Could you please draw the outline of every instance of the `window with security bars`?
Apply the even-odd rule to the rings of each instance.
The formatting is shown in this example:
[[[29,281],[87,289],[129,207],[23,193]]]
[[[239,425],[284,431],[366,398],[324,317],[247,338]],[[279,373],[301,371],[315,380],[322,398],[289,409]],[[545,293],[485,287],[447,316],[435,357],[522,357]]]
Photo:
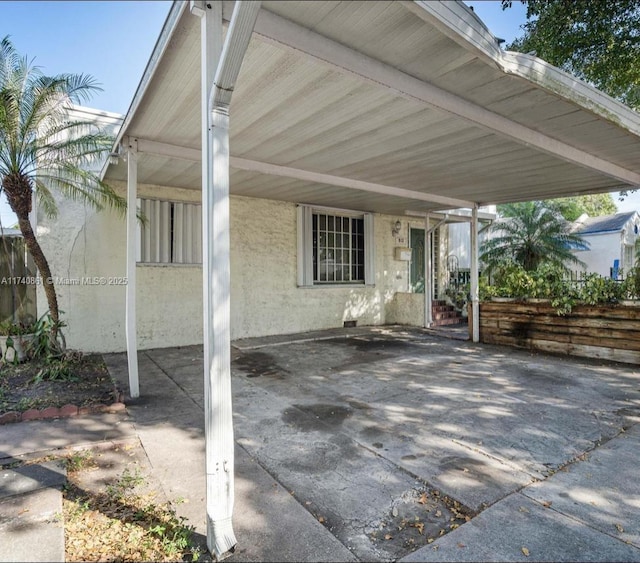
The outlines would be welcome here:
[[[314,213],[312,217],[313,243],[313,280],[317,283],[365,283],[364,269],[364,218],[350,217],[320,213]]]
[[[369,213],[341,210],[303,205],[298,205],[298,287],[357,284],[375,285],[374,257],[373,215]]]
[[[201,205],[195,204],[147,199],[138,199],[138,206],[144,218],[144,222],[138,224],[139,243],[138,248],[138,262],[144,263],[167,264],[202,264],[202,247],[201,240],[202,218]]]

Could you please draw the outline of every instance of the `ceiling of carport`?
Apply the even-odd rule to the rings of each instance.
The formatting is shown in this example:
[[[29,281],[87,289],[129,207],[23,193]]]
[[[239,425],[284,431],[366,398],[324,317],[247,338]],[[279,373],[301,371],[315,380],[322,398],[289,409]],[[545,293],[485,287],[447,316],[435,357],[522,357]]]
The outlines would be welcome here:
[[[629,188],[629,183],[575,163],[549,150],[541,150],[387,86],[347,71],[327,55],[311,56],[260,33],[259,21],[241,70],[231,106],[231,154],[237,158],[418,192],[482,203],[496,203]],[[629,110],[601,95],[585,98],[585,87],[533,57],[518,56],[539,76],[535,81],[504,71],[469,42],[419,6],[400,2],[291,2],[263,1],[263,11],[299,31],[301,25],[313,44],[315,38],[332,40],[337,59],[342,48],[427,85],[445,90],[453,98],[490,112],[589,156],[597,157],[638,175],[640,170],[640,120]],[[166,30],[168,43],[134,102],[135,111],[127,116],[122,134],[186,149],[200,149],[200,21],[183,8],[172,28]],[[233,168],[230,187],[233,194],[371,211],[402,212],[408,209],[419,211],[447,208],[446,204],[359,190]],[[193,160],[141,154],[138,174],[140,183],[200,189],[200,164]],[[462,5],[444,5],[459,21],[472,23],[489,43],[493,38]],[[126,179],[125,165],[110,165],[106,178]],[[225,15],[229,15],[231,6],[225,2]]]

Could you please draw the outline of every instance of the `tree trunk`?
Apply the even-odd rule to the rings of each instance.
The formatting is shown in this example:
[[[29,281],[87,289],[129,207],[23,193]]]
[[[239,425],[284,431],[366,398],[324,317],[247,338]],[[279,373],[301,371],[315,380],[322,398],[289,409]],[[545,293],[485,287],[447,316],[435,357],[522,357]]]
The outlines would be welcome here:
[[[50,338],[52,350],[62,350],[58,343],[59,325],[59,314],[57,297],[53,280],[48,262],[37,240],[29,219],[29,215],[31,211],[33,194],[32,189],[32,181],[26,174],[14,173],[3,176],[2,187],[7,197],[8,203],[18,218],[18,224],[28,250],[39,272],[47,300],[52,323]]]
[[[54,341],[58,330],[59,316],[57,297],[53,280],[48,262],[37,240],[28,217],[18,215],[18,224],[28,250],[32,257],[40,275],[47,300],[49,310],[53,323]]]

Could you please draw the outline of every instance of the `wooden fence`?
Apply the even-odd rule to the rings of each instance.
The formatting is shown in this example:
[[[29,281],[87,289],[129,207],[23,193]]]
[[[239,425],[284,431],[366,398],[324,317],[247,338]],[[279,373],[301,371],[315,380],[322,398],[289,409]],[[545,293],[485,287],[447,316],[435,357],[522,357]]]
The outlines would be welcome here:
[[[11,236],[0,237],[0,323],[9,320],[27,322],[32,322],[36,317],[36,286],[34,282],[36,270],[26,252],[23,238]]]
[[[640,305],[585,306],[575,306],[570,314],[560,317],[548,302],[485,302],[480,304],[480,341],[486,343],[507,345],[536,350],[640,364]]]

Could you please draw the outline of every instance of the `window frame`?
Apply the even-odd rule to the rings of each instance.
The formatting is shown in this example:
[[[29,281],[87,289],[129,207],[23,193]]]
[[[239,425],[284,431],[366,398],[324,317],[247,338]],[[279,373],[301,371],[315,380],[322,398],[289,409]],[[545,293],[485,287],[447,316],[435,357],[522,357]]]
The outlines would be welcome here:
[[[143,222],[138,222],[137,230],[138,234],[136,263],[140,265],[165,266],[202,266],[202,207],[200,203],[179,201],[155,198],[138,197],[137,206],[143,217]]]
[[[298,273],[298,287],[311,288],[354,287],[371,287],[375,285],[374,231],[373,214],[370,213],[319,206],[297,205],[297,222],[298,246],[297,251]],[[323,281],[315,279],[315,274],[313,264],[314,246],[313,215],[323,215],[353,219],[363,219],[364,234],[363,238],[364,250],[364,281],[337,281],[329,280]]]

